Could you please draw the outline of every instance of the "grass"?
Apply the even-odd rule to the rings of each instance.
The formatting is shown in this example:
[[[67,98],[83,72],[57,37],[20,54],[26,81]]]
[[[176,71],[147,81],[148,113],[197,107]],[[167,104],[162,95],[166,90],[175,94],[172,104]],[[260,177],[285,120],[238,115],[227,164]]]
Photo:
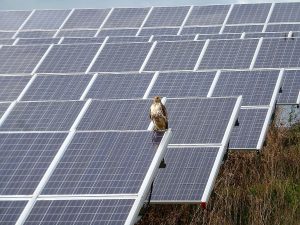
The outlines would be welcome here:
[[[222,167],[206,210],[201,209],[200,205],[151,205],[147,212],[138,225],[199,225],[292,225],[300,225],[300,123],[297,123],[287,128],[283,127],[276,127],[274,122],[270,127],[266,140],[266,144],[259,155],[253,152],[230,152],[227,160]]]

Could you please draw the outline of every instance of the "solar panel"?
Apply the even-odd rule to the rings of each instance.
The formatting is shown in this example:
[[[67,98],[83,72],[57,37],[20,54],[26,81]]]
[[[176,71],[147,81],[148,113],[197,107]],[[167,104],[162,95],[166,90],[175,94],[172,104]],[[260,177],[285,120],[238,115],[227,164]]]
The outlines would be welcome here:
[[[12,101],[16,100],[23,90],[31,78],[31,76],[0,76],[0,101]]]
[[[141,33],[140,31],[139,36],[143,36],[160,35],[177,35],[178,31],[179,31],[179,27],[174,28],[174,27],[172,28],[145,28],[141,29]]]
[[[10,103],[0,103],[0,118],[1,118],[7,109],[10,105]]]
[[[93,101],[86,112],[78,126],[77,130],[146,130],[150,124],[149,113],[151,102],[150,100],[113,100],[111,101],[108,100],[104,101]]]
[[[39,29],[49,30],[54,29],[58,29],[71,11],[72,10],[36,10],[32,15],[28,21],[26,23],[22,29],[22,30]]]
[[[274,8],[269,22],[300,22],[300,13],[299,15],[300,9],[300,3],[298,2],[291,3],[291,2],[289,3],[276,3]]]
[[[72,13],[71,15],[63,26],[63,29],[71,29],[86,28],[95,29],[99,28],[108,14],[109,13],[109,9],[75,9]]]
[[[152,41],[186,41],[190,40],[190,41],[194,40],[195,36],[196,35],[157,35],[157,36],[155,35],[152,39]]]
[[[205,25],[212,25],[223,24],[224,20],[228,13],[230,6],[228,5],[215,5],[213,6],[194,6],[190,15],[189,16],[187,21],[185,25],[188,26],[195,26],[200,25],[198,26]]]
[[[242,34],[234,33],[224,33],[226,34],[222,33],[224,34],[202,34],[197,36],[197,40],[215,39],[239,39],[241,35]]]
[[[234,127],[230,138],[229,147],[231,149],[257,149],[258,144],[260,136],[264,134],[262,134],[262,129],[265,122],[268,109],[263,109],[255,108],[253,109],[241,109],[238,116],[239,126]]]
[[[286,37],[289,31],[300,31],[300,24],[269,24],[266,29],[267,32],[286,32]]]
[[[300,41],[298,39],[294,39],[287,38],[289,39],[264,39],[258,54],[254,67],[257,68],[272,68],[299,67],[300,63],[299,53],[300,51],[300,44],[299,46]]]
[[[200,41],[187,41],[185,42],[159,42],[152,53],[150,58],[146,64],[145,71],[152,71],[185,70],[193,70],[196,64],[205,42]]]
[[[290,71],[285,71],[283,76],[282,93],[280,93],[278,99],[277,104],[299,104],[298,99],[299,92],[300,88],[300,71],[298,70],[292,70]]]
[[[94,37],[96,35],[97,31],[98,30],[91,30],[91,29],[89,30],[85,29],[87,30],[80,29],[82,30],[60,30],[59,33],[55,36],[58,37]]]
[[[206,97],[208,94],[211,85],[215,76],[215,72],[174,72],[172,73],[160,73],[154,85],[151,90],[149,97],[160,96],[164,96],[168,98],[185,97],[195,97],[193,96],[202,97]]]
[[[17,45],[32,45],[36,44],[34,45],[49,44],[56,44],[61,40],[58,38],[25,38],[21,38],[21,40],[20,38],[16,44]]]
[[[199,69],[232,69],[245,68],[249,68],[257,45],[259,40],[253,39],[248,39],[246,40],[212,40],[210,41],[200,64]]]
[[[150,8],[114,8],[108,19],[105,23],[103,28],[121,28],[125,27],[130,28],[137,28],[141,26]]]
[[[230,72],[223,72],[221,73],[215,88],[213,92],[212,96],[218,97],[227,96],[235,96],[242,95],[243,99],[242,106],[266,105],[270,105],[274,90],[278,79],[279,71],[232,71]]]
[[[173,148],[169,147],[164,158],[167,167],[159,170],[154,182],[154,186],[151,198],[151,203],[164,202],[164,203],[169,202],[175,203],[176,202],[200,202],[204,193],[205,188],[209,185],[208,182],[209,176],[213,173],[212,169],[215,163],[217,155],[221,150],[217,147],[186,148]]]
[[[115,36],[135,36],[137,34],[138,30],[139,29],[102,29],[97,36],[98,37]]]
[[[1,131],[66,131],[70,129],[76,118],[83,106],[84,102],[82,101],[68,101],[62,102],[18,102],[12,110],[0,128]]]
[[[0,39],[0,45],[12,45],[14,43],[15,39],[10,39],[6,38],[8,39]]]
[[[0,31],[0,38],[12,38],[15,33],[15,32]]]
[[[26,220],[24,224],[30,225],[47,224],[55,223],[56,224],[84,224],[88,225],[97,224],[109,225],[124,224],[132,207],[134,203],[133,199],[110,199],[106,200],[41,200],[37,201],[31,212]]]
[[[139,71],[153,43],[123,43],[121,44],[106,44],[97,58],[95,62],[90,71],[93,72],[126,72]]]
[[[195,34],[218,34],[221,28],[221,26],[211,26],[209,27],[184,27],[181,32],[180,34],[182,35]]]
[[[106,75],[102,74],[103,75],[98,75],[87,95],[86,98],[99,99],[125,99],[142,98],[144,95],[152,79],[153,74],[110,74]]]
[[[265,3],[263,4],[234,4],[233,8],[228,19],[227,24],[235,24],[254,23],[263,23],[266,21],[271,5],[270,3]]]
[[[24,101],[40,101],[45,100],[43,101],[54,100],[79,100],[82,94],[86,88],[88,84],[92,77],[88,75],[53,75],[55,76],[47,75],[38,75],[30,86],[21,100]]]
[[[188,6],[184,6],[182,7],[154,7],[149,16],[144,26],[147,27],[152,27],[171,26],[181,26],[188,12],[190,7]]]
[[[264,26],[262,25],[240,25],[238,26],[225,26],[224,31],[223,29],[223,33],[235,33],[252,32],[260,32],[262,31]]]
[[[18,30],[18,28],[22,25],[26,18],[30,15],[31,11],[0,11],[0,19],[1,17],[0,24],[0,30]]]
[[[110,38],[109,36],[107,43],[115,43],[132,42],[148,42],[149,38],[150,37],[145,37],[129,36],[111,36]]]
[[[45,53],[49,46],[47,45],[42,45],[40,46],[36,45],[34,46],[3,46],[0,51],[0,62],[1,60],[0,68],[0,72],[1,74],[24,73],[31,73],[37,65],[38,63]]]
[[[274,37],[286,37],[287,35],[287,33],[271,32],[267,33],[269,32],[265,32],[263,33],[260,32],[256,33],[247,33],[245,34],[245,38],[257,38],[264,37],[268,38],[271,37],[269,38]]]
[[[100,47],[100,44],[83,44],[79,45],[54,45],[53,47],[47,55],[38,69],[38,73],[60,73],[85,72],[92,61],[97,52]]]
[[[16,37],[19,38],[51,38],[55,35],[56,31],[55,30],[51,30],[47,31],[35,30],[37,31],[21,31],[17,33]]]
[[[155,141],[153,132],[77,132],[64,154],[42,192],[42,195],[71,194],[134,194],[138,193],[156,153],[159,142]]]
[[[0,203],[0,222],[1,224],[10,225],[14,225],[25,207],[27,203],[27,201],[15,201],[1,200]]]
[[[66,39],[65,37],[61,43],[62,44],[78,44],[95,43],[103,43],[105,39],[106,38],[99,37],[101,38],[82,38],[66,37]]]
[[[32,195],[40,181],[53,159],[67,135],[66,133],[0,133],[0,153],[1,157],[0,180],[0,195]]]

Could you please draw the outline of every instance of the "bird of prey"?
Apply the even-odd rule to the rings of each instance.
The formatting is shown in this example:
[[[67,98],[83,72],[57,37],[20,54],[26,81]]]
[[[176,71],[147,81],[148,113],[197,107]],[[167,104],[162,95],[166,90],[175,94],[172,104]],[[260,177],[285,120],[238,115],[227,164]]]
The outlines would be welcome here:
[[[154,125],[154,131],[163,131],[167,129],[168,129],[168,117],[166,107],[162,104],[161,99],[158,95],[153,98],[153,102],[150,108],[150,112],[149,115]]]

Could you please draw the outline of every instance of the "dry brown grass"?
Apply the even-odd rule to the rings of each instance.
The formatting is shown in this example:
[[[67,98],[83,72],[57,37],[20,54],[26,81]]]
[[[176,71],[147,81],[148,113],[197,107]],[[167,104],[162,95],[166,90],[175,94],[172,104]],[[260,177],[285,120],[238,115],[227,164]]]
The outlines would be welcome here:
[[[222,167],[213,192],[210,199],[207,210],[202,210],[199,205],[152,205],[138,225],[155,225],[159,224],[164,225],[236,225],[300,225],[300,124],[296,124],[290,128],[281,128],[275,127],[273,123],[268,132],[266,144],[261,154],[241,152],[231,152],[228,159]]]

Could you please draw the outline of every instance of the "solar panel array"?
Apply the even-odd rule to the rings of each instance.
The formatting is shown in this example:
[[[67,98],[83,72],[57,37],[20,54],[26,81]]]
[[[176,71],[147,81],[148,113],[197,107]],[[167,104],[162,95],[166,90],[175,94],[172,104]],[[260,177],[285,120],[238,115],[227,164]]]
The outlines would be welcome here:
[[[204,207],[208,200],[228,145],[230,150],[261,150],[276,104],[300,104],[300,93],[298,39],[300,30],[299,3],[264,3],[204,6],[92,9],[13,11],[0,11],[0,117],[0,152],[2,156],[0,199],[0,222],[4,224],[22,223],[27,224],[71,223],[133,224],[154,179],[151,203],[201,202]],[[163,96],[169,115],[169,125],[173,134],[170,141],[170,133],[153,133],[148,114],[152,96]],[[166,167],[157,169],[163,157]]]

